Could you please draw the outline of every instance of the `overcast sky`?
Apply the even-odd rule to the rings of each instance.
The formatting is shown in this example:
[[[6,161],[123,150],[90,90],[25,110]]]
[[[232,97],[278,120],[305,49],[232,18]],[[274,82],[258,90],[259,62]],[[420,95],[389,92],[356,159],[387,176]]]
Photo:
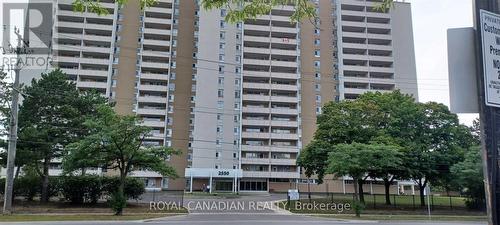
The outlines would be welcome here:
[[[406,0],[412,4],[412,10],[413,24],[417,70],[417,74],[419,90],[419,99],[421,102],[434,101],[449,105],[448,80],[447,53],[447,47],[446,32],[448,28],[469,27],[473,26],[473,19],[472,0]],[[461,115],[460,118],[463,123],[470,124],[477,115]]]

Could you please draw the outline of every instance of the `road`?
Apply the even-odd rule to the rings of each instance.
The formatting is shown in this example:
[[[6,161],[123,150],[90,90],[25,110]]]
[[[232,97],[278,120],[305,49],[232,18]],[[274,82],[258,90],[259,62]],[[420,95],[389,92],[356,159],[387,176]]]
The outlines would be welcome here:
[[[295,215],[285,215],[268,213],[258,214],[202,214],[196,213],[191,215],[169,217],[145,221],[110,221],[106,222],[102,221],[54,222],[22,222],[16,223],[12,222],[8,223],[0,223],[0,225],[8,224],[11,225],[92,225],[113,225],[117,224],[124,225],[207,225],[230,225],[234,224],[243,225],[265,225],[269,224],[274,225],[335,225],[339,224],[362,225],[370,224],[385,225],[420,225],[424,224],[431,225],[484,225],[487,223],[475,222],[440,222],[418,221],[414,222],[394,221],[357,221],[339,220],[323,218]]]

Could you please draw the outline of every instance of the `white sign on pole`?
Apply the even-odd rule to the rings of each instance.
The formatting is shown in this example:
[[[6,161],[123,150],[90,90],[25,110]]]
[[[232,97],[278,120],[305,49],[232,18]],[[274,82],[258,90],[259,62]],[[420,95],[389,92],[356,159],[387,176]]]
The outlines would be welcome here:
[[[480,10],[481,31],[482,41],[483,62],[485,97],[485,101],[486,105],[494,107],[500,107],[500,15],[495,14],[484,10]]]
[[[299,200],[300,198],[299,191],[296,189],[290,189],[289,188],[288,193],[289,200]]]

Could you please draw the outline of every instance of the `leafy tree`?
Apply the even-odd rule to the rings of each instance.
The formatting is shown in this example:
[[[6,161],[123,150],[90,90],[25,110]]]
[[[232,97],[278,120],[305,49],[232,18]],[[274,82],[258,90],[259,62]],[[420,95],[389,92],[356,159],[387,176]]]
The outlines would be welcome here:
[[[297,164],[304,169],[306,174],[316,174],[320,183],[323,180],[328,162],[316,159],[324,159],[328,158],[328,153],[332,150],[334,145],[341,144],[349,144],[354,142],[361,143],[368,143],[382,134],[378,128],[378,121],[380,121],[382,114],[380,114],[378,108],[375,104],[358,101],[344,101],[337,103],[332,102],[327,104],[323,107],[323,113],[317,117],[317,129],[314,136],[314,140],[302,151]]]
[[[68,153],[63,160],[63,167],[66,172],[72,172],[83,167],[98,167],[119,171],[119,183],[117,191],[112,194],[111,205],[117,215],[122,215],[123,209],[126,205],[126,199],[124,195],[124,188],[126,179],[130,172],[136,170],[150,170],[158,172],[164,176],[172,177],[176,177],[176,172],[166,161],[170,155],[177,152],[168,147],[152,146],[146,146],[144,143],[145,138],[150,135],[151,129],[147,127],[138,125],[140,121],[136,116],[121,116],[116,114],[110,106],[102,105],[98,108],[98,116],[87,120],[84,125],[90,130],[89,135],[79,141],[72,144],[67,147]]]
[[[67,76],[61,70],[57,69],[47,74],[42,74],[39,80],[33,79],[30,86],[23,88],[24,98],[23,103],[20,108],[19,114],[18,151],[24,154],[19,158],[25,160],[26,164],[34,169],[42,179],[41,200],[47,202],[50,196],[49,189],[49,170],[50,164],[53,159],[62,157],[64,153],[63,149],[67,145],[81,138],[81,132],[82,120],[94,112],[97,105],[102,104],[107,100],[98,95],[79,93],[74,82],[68,82]]]
[[[456,164],[451,167],[451,172],[458,185],[460,186],[461,190],[467,197],[466,205],[470,208],[475,209],[484,209],[485,205],[485,200],[484,179],[482,167],[482,161],[480,153],[480,146],[474,146],[466,153],[464,161],[460,162]]]
[[[304,19],[310,19],[316,17],[314,5],[308,0],[255,0],[251,1],[239,0],[201,0],[201,6],[206,10],[224,8],[229,9],[225,19],[230,22],[238,22],[250,19],[254,19],[260,15],[266,15],[270,13],[272,8],[284,5],[289,5],[293,6],[295,11],[291,17],[291,22],[298,22]],[[74,0],[73,5],[73,10],[80,12],[84,12],[86,8],[91,12],[101,15],[105,15],[109,13],[97,0]],[[393,0],[384,0],[374,9],[384,11],[390,8],[393,4]],[[153,6],[157,4],[159,0],[140,0],[140,5],[141,9]],[[116,0],[120,6],[127,3],[127,0]]]
[[[329,154],[327,172],[331,173],[338,177],[343,176],[350,176],[353,180],[355,205],[360,202],[364,204],[364,200],[362,196],[363,189],[362,186],[366,178],[372,173],[382,170],[382,167],[393,167],[395,163],[399,162],[398,159],[398,148],[400,147],[381,144],[370,144],[352,143],[350,144],[340,144],[332,146],[332,150]],[[359,216],[358,211],[356,216]]]
[[[425,206],[424,190],[427,186],[429,182],[436,183],[442,182],[448,180],[447,177],[450,177],[450,167],[463,159],[465,150],[469,148],[474,142],[473,138],[468,127],[459,124],[458,117],[450,112],[445,105],[433,102],[427,103],[420,103],[417,111],[412,114],[413,119],[406,125],[412,129],[400,133],[400,136],[396,138],[401,146],[405,147],[405,154],[404,167],[409,170],[409,177],[419,186],[421,206]]]
[[[383,180],[384,184],[385,197],[385,201],[387,205],[391,205],[390,196],[390,187],[394,180],[404,178],[406,170],[402,169],[403,165],[403,161],[402,159],[403,155],[401,151],[401,147],[393,145],[375,145],[372,151],[372,160],[373,161],[369,162],[370,166],[368,173],[371,178],[379,178]]]

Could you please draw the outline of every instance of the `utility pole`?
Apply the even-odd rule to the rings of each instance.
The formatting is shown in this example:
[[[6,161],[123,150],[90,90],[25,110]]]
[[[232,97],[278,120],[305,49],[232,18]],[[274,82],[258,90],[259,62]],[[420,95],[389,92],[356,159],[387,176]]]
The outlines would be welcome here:
[[[8,154],[7,163],[7,170],[5,188],[4,201],[3,214],[12,214],[12,205],[14,178],[15,160],[17,140],[17,130],[19,91],[19,78],[21,67],[20,63],[21,61],[21,49],[23,48],[22,41],[22,37],[20,33],[19,28],[14,28],[14,32],[17,37],[16,57],[17,57],[14,69],[15,75],[13,87],[11,109],[9,125]]]

